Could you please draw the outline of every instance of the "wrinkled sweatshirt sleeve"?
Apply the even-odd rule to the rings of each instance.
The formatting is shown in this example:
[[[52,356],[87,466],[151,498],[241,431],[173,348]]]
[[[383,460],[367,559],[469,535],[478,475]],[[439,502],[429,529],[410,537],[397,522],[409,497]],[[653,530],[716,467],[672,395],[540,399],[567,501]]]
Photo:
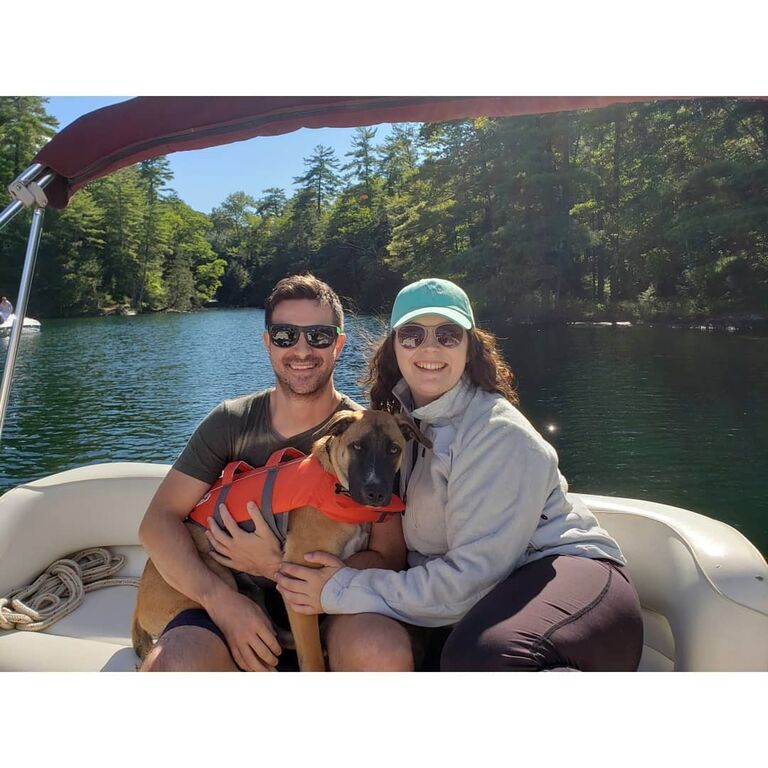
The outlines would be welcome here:
[[[322,608],[328,613],[374,612],[417,625],[432,627],[456,623],[481,598],[509,574],[531,539],[551,490],[558,485],[557,457],[533,437],[501,416],[495,416],[472,431],[455,452],[448,484],[447,523],[448,553],[422,565],[398,572],[379,569],[358,570],[342,567],[325,586],[321,596]]]

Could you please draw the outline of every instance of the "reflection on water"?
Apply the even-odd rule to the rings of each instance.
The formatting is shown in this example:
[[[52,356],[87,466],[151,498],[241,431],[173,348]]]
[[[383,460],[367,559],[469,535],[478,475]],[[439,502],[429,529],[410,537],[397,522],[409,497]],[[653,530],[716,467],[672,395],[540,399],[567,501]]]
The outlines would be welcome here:
[[[574,491],[641,498],[681,506],[722,519],[743,531],[764,552],[768,551],[768,404],[764,395],[768,376],[768,337],[716,335],[687,330],[582,326],[550,329],[514,328],[507,331],[502,347],[518,378],[522,410],[559,452],[562,471]],[[24,334],[0,454],[0,489],[63,469],[104,461],[172,461],[202,417],[219,401],[271,385],[272,371],[261,341],[263,311],[245,308],[194,313],[45,321],[41,334]],[[336,377],[338,387],[362,402],[358,379],[364,371],[367,345],[360,332],[373,339],[380,327],[373,318],[359,317],[348,321],[348,340]],[[0,342],[3,357],[8,342]]]
[[[768,377],[768,337],[715,335],[681,329],[649,328],[574,327],[545,329],[513,329],[504,343],[505,355],[518,375],[522,409],[558,451],[561,468],[573,491],[646,499],[688,508],[723,520],[743,531],[764,552],[768,552],[768,402],[764,396]]]

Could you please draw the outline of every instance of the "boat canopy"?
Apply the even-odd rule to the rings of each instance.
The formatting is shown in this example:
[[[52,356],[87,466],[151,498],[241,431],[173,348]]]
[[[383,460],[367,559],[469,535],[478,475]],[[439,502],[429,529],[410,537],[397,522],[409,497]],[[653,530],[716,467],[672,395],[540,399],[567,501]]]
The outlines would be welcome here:
[[[301,128],[350,127],[399,122],[436,122],[481,116],[498,117],[604,107],[616,103],[652,101],[652,97],[607,96],[591,97],[518,96],[506,97],[399,97],[297,96],[211,97],[137,97],[84,115],[53,137],[32,161],[56,173],[46,190],[48,205],[64,209],[73,194],[89,182],[132,164],[177,151],[201,149],[256,137],[284,134]]]

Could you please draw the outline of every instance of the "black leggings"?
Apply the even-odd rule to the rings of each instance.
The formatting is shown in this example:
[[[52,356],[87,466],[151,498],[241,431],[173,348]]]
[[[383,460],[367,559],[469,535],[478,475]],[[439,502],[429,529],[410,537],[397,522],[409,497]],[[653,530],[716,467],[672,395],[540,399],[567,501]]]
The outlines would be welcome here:
[[[638,597],[625,568],[611,561],[572,556],[546,557],[519,568],[475,605],[448,635],[440,657],[440,670],[448,671],[636,671],[642,651],[643,629]]]

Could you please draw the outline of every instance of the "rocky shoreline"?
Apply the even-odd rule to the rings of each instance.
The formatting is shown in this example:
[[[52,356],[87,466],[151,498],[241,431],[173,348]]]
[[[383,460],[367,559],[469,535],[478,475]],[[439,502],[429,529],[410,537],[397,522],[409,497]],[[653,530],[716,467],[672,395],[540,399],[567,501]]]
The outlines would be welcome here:
[[[681,328],[694,330],[735,332],[752,331],[768,331],[768,314],[749,312],[751,313],[732,313],[703,318],[689,319],[676,319],[645,321],[632,320],[591,321],[566,321],[565,325],[576,326],[589,326],[630,327],[634,326],[647,327],[658,327]]]

